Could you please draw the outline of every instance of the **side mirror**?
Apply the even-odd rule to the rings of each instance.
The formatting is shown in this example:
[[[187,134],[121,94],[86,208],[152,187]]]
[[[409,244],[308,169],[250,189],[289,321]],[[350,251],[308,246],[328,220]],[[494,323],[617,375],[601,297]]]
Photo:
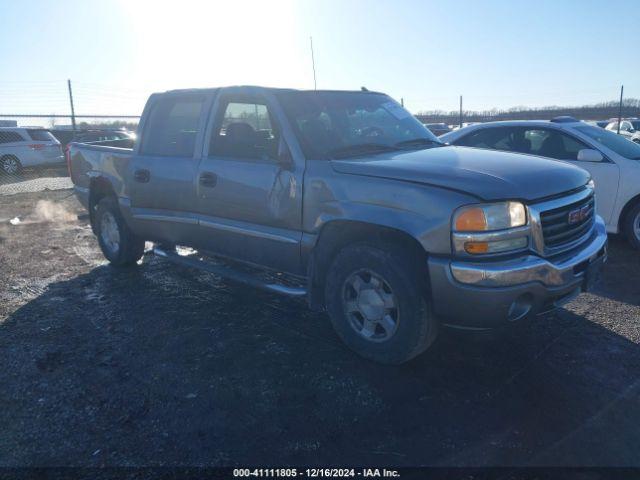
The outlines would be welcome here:
[[[594,149],[581,149],[577,155],[577,161],[596,162],[601,162],[604,158],[602,154],[598,151]]]
[[[278,143],[277,158],[277,163],[284,169],[290,169],[294,164],[292,155],[289,148],[286,142],[281,135]]]

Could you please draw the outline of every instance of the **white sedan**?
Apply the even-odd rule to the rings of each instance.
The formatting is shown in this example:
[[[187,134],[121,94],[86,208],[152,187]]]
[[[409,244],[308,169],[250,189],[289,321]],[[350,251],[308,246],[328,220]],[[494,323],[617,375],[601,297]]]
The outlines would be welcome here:
[[[440,136],[442,141],[455,145],[502,150],[538,155],[566,161],[581,167],[590,172],[595,183],[597,196],[597,212],[606,221],[608,233],[624,233],[632,246],[640,250],[640,144],[631,142],[611,131],[587,124],[570,117],[559,117],[550,121],[502,121],[474,125]]]

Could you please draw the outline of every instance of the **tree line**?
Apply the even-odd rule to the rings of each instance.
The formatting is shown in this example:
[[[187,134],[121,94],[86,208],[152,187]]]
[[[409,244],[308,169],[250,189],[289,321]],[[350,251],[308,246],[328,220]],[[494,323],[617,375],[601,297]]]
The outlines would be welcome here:
[[[590,105],[576,106],[550,106],[535,108],[520,106],[510,108],[506,110],[495,109],[479,111],[462,110],[463,122],[485,122],[503,120],[548,120],[557,116],[568,115],[581,120],[605,120],[617,118],[619,114],[620,101],[610,101]],[[417,118],[424,123],[438,123],[457,124],[460,120],[460,114],[459,110],[452,111],[432,110],[430,111],[421,111],[416,114]],[[640,99],[629,98],[622,101],[622,117],[640,117]]]

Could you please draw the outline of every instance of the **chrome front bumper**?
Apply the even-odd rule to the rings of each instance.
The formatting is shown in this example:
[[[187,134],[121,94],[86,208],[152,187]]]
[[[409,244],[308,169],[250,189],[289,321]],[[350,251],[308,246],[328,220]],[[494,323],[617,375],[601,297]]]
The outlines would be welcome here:
[[[539,282],[547,286],[560,286],[572,282],[584,272],[576,271],[576,267],[590,263],[600,256],[606,255],[607,236],[604,222],[600,217],[596,217],[595,223],[590,243],[576,252],[555,262],[549,261],[537,256],[529,255],[525,257],[498,263],[476,263],[460,261],[451,261],[451,272],[454,279],[460,283],[488,287],[517,285],[529,282]]]
[[[600,217],[596,217],[592,233],[588,240],[574,251],[548,259],[533,254],[509,260],[476,262],[433,256],[429,257],[429,271],[432,301],[434,311],[445,325],[472,330],[484,330],[496,328],[524,318],[547,312],[559,307],[590,287],[606,259],[607,238],[604,223]]]

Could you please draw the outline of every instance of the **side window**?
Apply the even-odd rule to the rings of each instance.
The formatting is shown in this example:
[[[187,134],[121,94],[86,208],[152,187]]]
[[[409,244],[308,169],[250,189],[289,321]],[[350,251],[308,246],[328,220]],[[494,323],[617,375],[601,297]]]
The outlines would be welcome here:
[[[30,129],[26,131],[33,141],[42,141],[49,142],[56,141],[55,137],[47,130],[39,129]]]
[[[512,139],[513,135],[512,129],[502,127],[500,128],[483,128],[466,136],[455,142],[456,145],[469,146],[471,147],[506,150],[511,150]]]
[[[24,140],[21,135],[16,132],[10,131],[0,131],[0,144],[9,143],[20,142],[24,141]]]
[[[190,96],[173,97],[171,96],[160,100],[153,106],[143,133],[141,149],[141,153],[145,155],[190,157],[194,155],[195,141],[199,130],[201,113],[205,97],[201,95],[188,95]]]
[[[212,135],[209,147],[209,156],[223,156],[236,158],[253,159],[275,158],[278,146],[278,133],[272,124],[272,118],[266,104],[252,101],[230,101],[222,106],[223,111],[222,116],[218,121]]]
[[[590,148],[581,142],[563,133],[556,131],[544,129],[528,130],[525,135],[529,135],[532,140],[532,144],[531,153],[538,155],[561,160],[576,160],[578,152],[582,149]]]

